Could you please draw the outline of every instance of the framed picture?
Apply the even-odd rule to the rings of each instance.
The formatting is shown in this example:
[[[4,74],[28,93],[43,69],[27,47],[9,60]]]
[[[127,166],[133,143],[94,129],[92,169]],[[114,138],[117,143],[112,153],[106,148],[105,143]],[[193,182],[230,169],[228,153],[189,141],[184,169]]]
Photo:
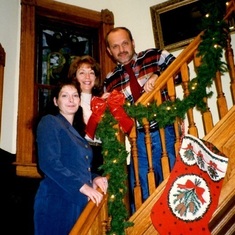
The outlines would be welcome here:
[[[195,36],[197,36],[201,31],[199,27],[202,15],[199,10],[199,0],[171,0],[166,2],[150,7],[155,44],[156,48],[165,49],[171,51],[182,48],[191,42]]]

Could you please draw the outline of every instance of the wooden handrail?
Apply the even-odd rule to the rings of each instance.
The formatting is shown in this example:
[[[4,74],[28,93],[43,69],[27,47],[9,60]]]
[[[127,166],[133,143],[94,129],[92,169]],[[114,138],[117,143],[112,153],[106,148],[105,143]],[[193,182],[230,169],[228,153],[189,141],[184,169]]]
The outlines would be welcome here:
[[[150,93],[145,93],[140,97],[136,103],[136,104],[140,103],[144,105],[146,105],[154,100],[155,93],[160,90],[166,85],[168,80],[175,75],[178,74],[181,68],[185,63],[190,64],[188,63],[192,61],[194,54],[195,51],[199,45],[201,41],[201,37],[202,33],[201,33],[177,56],[176,60],[172,62],[169,66],[161,75],[161,79],[156,79],[154,86],[154,91]]]
[[[96,229],[96,233],[94,234],[101,234],[99,235],[106,234],[106,232],[108,227],[108,223],[107,204],[107,198],[108,198],[107,194],[105,195],[104,195],[102,200],[100,204],[98,206],[90,200],[82,213],[70,232],[69,235],[87,235],[90,229],[96,222],[99,226],[100,227]]]

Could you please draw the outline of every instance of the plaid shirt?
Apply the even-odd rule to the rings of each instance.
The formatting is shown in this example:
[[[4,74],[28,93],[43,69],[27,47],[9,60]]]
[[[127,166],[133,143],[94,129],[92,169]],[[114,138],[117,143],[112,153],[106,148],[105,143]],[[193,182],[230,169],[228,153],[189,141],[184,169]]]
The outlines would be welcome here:
[[[166,69],[173,61],[176,58],[171,54],[165,50],[153,49],[149,49],[139,53],[134,56],[131,62],[131,66],[139,83],[141,87],[144,87],[145,82],[146,83],[153,73],[160,75],[160,73]],[[105,89],[108,93],[115,89],[119,91],[123,92],[126,98],[130,103],[134,103],[130,88],[130,80],[129,76],[125,70],[123,65],[118,64],[111,73],[108,74],[105,80]],[[168,95],[166,90],[163,90],[162,93],[163,100],[169,99]],[[179,84],[181,81],[181,76],[175,76],[175,84]]]

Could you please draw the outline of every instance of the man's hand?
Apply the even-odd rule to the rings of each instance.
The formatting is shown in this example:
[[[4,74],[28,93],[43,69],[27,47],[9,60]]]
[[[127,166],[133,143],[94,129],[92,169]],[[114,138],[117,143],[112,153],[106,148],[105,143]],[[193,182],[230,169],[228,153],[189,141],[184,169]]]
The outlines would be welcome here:
[[[151,76],[145,84],[144,87],[144,91],[148,93],[149,92],[151,92],[154,88],[154,84],[156,80],[158,77],[158,75],[156,74],[152,74]]]

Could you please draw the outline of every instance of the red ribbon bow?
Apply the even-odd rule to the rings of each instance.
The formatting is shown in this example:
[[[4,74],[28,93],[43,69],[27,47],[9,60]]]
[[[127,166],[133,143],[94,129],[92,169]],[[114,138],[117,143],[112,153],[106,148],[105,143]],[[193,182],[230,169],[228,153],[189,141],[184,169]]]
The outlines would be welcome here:
[[[92,139],[94,139],[95,130],[96,130],[98,123],[99,123],[106,108],[106,102],[104,99],[97,97],[93,97],[91,101],[91,106],[92,114],[90,117],[86,126],[86,130],[85,130],[87,135]]]
[[[125,133],[129,133],[130,132],[132,127],[133,127],[134,122],[126,113],[123,107],[124,101],[125,103],[125,98],[124,94],[116,90],[113,90],[107,100],[107,101],[101,98],[97,97],[93,97],[91,102],[91,106],[92,114],[88,121],[86,128],[86,133],[90,138],[94,139],[95,129],[96,131],[97,126],[100,121],[105,110],[108,105],[109,108],[111,113],[118,122],[120,126]]]
[[[203,205],[206,202],[202,196],[203,192],[204,194],[205,189],[201,187],[200,187],[195,184],[190,180],[187,180],[184,186],[183,184],[178,184],[178,188],[183,189],[194,189],[197,196]]]

